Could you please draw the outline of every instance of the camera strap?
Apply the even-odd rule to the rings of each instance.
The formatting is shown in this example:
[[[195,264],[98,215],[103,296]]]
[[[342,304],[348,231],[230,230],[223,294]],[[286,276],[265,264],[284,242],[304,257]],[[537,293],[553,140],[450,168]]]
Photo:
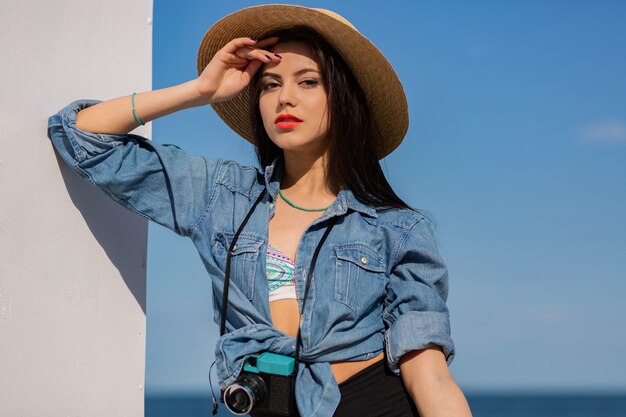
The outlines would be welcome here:
[[[225,335],[225,328],[228,298],[230,279],[231,259],[239,236],[255,209],[262,199],[267,189],[264,188],[249,211],[237,230],[230,245],[228,250],[225,271],[225,279],[223,293],[222,307],[220,329],[220,336]]]
[[[230,245],[228,250],[225,270],[225,279],[223,293],[222,307],[220,329],[220,336],[225,335],[225,330],[226,316],[228,304],[228,297],[230,281],[231,258],[234,251],[237,240],[242,231],[255,209],[262,199],[266,191],[265,188],[260,194],[242,222],[236,232]],[[337,217],[332,217],[330,222],[318,244],[315,249],[308,272],[302,304],[302,308],[300,312],[301,316],[303,314],[316,262],[322,246],[336,222]],[[298,329],[295,357],[295,369],[298,369],[300,346],[301,344],[300,325]]]
[[[315,249],[308,272],[306,284],[302,304],[301,317],[304,313],[305,309],[305,305],[307,298],[309,289],[317,259],[322,246],[336,222],[337,218],[336,216],[331,218],[330,222],[318,244]],[[298,326],[297,340],[296,345],[295,356],[294,354],[295,362],[295,369],[297,372],[299,360],[299,355],[301,343],[300,326]]]

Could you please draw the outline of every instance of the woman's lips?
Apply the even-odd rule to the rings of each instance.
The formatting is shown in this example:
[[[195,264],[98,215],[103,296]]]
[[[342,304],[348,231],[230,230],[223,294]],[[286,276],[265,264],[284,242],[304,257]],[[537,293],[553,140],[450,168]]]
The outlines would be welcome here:
[[[278,128],[283,129],[290,129],[295,127],[301,123],[303,122],[299,121],[291,120],[287,120],[285,121],[277,122],[276,125]]]
[[[297,117],[290,114],[281,114],[275,119],[275,123],[278,128],[283,129],[290,129],[295,127],[303,121]]]

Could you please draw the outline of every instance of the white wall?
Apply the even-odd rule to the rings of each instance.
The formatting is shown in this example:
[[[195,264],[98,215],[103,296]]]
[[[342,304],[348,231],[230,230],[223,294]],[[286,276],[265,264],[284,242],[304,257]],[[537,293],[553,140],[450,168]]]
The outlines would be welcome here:
[[[86,0],[25,1],[3,0],[0,15],[0,253],[0,416],[22,417],[29,416],[143,416],[145,337],[145,292],[147,221],[110,202],[99,190],[86,184],[57,158],[46,135],[48,117],[73,100],[80,98],[106,99],[151,89],[152,1]],[[144,126],[134,132],[150,137],[150,127]]]

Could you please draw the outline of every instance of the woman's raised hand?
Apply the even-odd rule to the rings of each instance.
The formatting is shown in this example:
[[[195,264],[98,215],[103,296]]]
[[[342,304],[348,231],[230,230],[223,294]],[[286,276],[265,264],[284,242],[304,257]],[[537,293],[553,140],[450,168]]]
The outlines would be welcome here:
[[[233,39],[217,52],[197,79],[198,92],[210,103],[228,100],[243,90],[250,82],[255,73],[264,63],[279,62],[280,57],[265,49],[273,45],[278,41],[278,37],[271,37],[258,41],[246,37]]]

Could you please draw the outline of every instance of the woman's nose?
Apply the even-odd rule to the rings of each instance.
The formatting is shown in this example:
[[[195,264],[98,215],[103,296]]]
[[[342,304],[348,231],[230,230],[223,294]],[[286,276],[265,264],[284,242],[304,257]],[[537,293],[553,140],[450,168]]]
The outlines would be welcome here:
[[[288,85],[290,84],[285,83],[281,88],[278,99],[281,106],[285,106],[289,105],[292,106],[296,106],[296,101],[294,91],[294,86]]]

